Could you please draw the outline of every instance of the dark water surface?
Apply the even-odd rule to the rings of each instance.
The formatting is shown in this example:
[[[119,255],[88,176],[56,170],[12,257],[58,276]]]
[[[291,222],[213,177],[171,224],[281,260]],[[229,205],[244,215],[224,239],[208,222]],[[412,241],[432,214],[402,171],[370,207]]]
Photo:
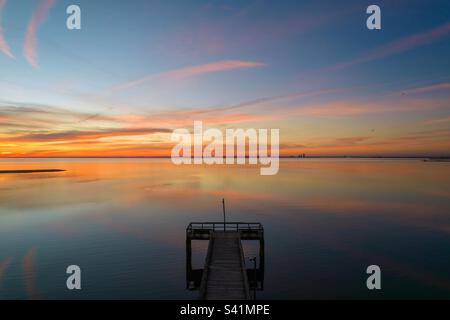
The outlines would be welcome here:
[[[190,221],[218,221],[222,220],[220,202],[222,197],[226,198],[229,220],[259,221],[265,226],[265,291],[258,293],[258,298],[290,299],[313,298],[450,298],[450,163],[435,163],[416,160],[340,160],[332,159],[282,160],[279,174],[275,176],[259,176],[259,168],[238,166],[215,167],[173,166],[169,159],[77,159],[7,160],[0,160],[0,170],[62,169],[66,172],[0,175],[0,299],[57,298],[134,298],[147,299],[196,298],[196,292],[185,291],[185,228]],[[382,291],[373,292],[366,290],[366,266],[378,264],[382,270]],[[73,263],[82,268],[82,291],[66,290],[66,267]],[[195,247],[197,265],[201,266],[205,243]],[[251,245],[246,252],[249,257],[254,254]]]

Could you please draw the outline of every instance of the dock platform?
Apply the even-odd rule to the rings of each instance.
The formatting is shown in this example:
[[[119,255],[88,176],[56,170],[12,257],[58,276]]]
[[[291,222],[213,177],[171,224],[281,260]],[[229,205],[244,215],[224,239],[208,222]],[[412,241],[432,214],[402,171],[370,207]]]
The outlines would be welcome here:
[[[263,285],[264,263],[264,231],[261,223],[191,223],[186,230],[187,252],[187,287],[191,290],[200,290],[200,299],[209,300],[246,300],[251,299],[251,290],[262,289]],[[259,269],[246,269],[243,250],[241,240],[258,240],[260,245]],[[191,240],[209,240],[208,249],[203,269],[197,270],[192,270],[191,255]]]

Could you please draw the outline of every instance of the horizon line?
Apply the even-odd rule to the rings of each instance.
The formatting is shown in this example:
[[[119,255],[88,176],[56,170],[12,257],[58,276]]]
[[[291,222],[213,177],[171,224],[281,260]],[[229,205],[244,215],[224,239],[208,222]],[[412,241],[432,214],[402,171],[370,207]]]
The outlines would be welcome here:
[[[313,155],[309,156],[305,155],[303,158],[301,155],[286,155],[284,156],[279,156],[279,158],[286,159],[293,159],[291,158],[299,159],[330,158],[328,159],[337,158],[341,158],[382,159],[450,159],[450,155],[433,156],[429,155],[400,156],[378,155]],[[133,159],[153,159],[151,158],[160,159],[169,159],[173,157],[169,156],[0,156],[0,160],[5,159],[128,159],[126,158]],[[233,158],[250,158],[249,156],[241,157],[236,156]],[[192,156],[191,159],[198,158],[206,158],[204,157],[198,157]],[[215,158],[213,157],[205,157],[208,158]],[[222,157],[225,159],[227,157]]]

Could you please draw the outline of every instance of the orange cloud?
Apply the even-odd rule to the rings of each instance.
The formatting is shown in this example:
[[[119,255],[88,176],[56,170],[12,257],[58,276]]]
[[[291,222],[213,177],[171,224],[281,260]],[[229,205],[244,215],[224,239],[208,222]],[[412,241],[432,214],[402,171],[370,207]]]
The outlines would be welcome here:
[[[26,32],[24,48],[24,55],[29,64],[36,68],[39,67],[37,59],[37,31],[40,25],[45,19],[51,7],[55,4],[56,0],[41,0],[37,7],[33,13]]]
[[[345,99],[321,103],[286,106],[277,105],[278,100],[313,96],[331,92],[327,90],[307,93],[294,93],[276,97],[263,98],[235,105],[210,108],[194,108],[147,114],[127,114],[111,116],[100,116],[81,122],[80,119],[85,119],[86,114],[78,113],[55,107],[21,104],[13,104],[0,108],[0,152],[4,157],[25,156],[168,156],[173,145],[167,135],[174,129],[180,127],[191,128],[194,120],[203,120],[206,129],[210,125],[221,127],[238,123],[245,127],[276,127],[283,129],[286,125],[288,130],[284,132],[280,151],[282,155],[288,155],[304,153],[318,155],[359,155],[442,154],[443,150],[449,150],[448,132],[416,133],[403,137],[387,132],[382,136],[373,132],[355,132],[347,136],[330,128],[331,138],[324,137],[325,132],[311,131],[319,134],[316,139],[309,138],[311,134],[301,130],[297,131],[290,128],[288,122],[292,119],[302,117],[318,121],[323,118],[329,121],[331,117],[352,117],[362,115],[414,112],[422,116],[431,110],[447,106],[446,97],[425,97],[404,95],[396,96],[382,96],[373,100]],[[418,91],[440,90],[443,86],[434,85]]]
[[[233,60],[226,60],[200,65],[182,68],[157,74],[152,74],[139,79],[118,85],[111,88],[110,91],[115,92],[123,91],[143,84],[152,80],[177,80],[210,73],[227,71],[241,69],[245,69],[261,67],[265,66],[265,64],[253,61]]]
[[[1,18],[4,6],[6,5],[6,0],[0,0],[0,51],[11,58],[14,58],[14,55],[13,55],[9,46],[5,39],[3,30],[1,24]]]

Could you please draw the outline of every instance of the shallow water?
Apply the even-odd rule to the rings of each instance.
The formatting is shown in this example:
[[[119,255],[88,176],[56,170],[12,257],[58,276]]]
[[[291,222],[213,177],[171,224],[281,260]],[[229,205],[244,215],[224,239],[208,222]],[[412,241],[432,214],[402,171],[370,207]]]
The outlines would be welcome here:
[[[197,293],[185,290],[185,229],[190,221],[221,221],[221,198],[226,198],[228,220],[261,222],[265,229],[265,288],[257,297],[278,299],[319,298],[450,298],[450,163],[435,163],[416,160],[391,160],[283,159],[277,176],[260,176],[258,167],[240,166],[173,166],[169,159],[2,159],[0,163],[0,170],[58,168],[66,172],[0,175],[0,299],[49,298],[95,298],[186,299],[197,298]],[[366,289],[366,267],[373,263],[382,268],[382,290],[374,292]],[[66,267],[73,263],[82,268],[82,291],[66,290]],[[194,246],[196,264],[201,267],[205,243]],[[248,257],[255,255],[255,247],[250,246],[245,249]]]

